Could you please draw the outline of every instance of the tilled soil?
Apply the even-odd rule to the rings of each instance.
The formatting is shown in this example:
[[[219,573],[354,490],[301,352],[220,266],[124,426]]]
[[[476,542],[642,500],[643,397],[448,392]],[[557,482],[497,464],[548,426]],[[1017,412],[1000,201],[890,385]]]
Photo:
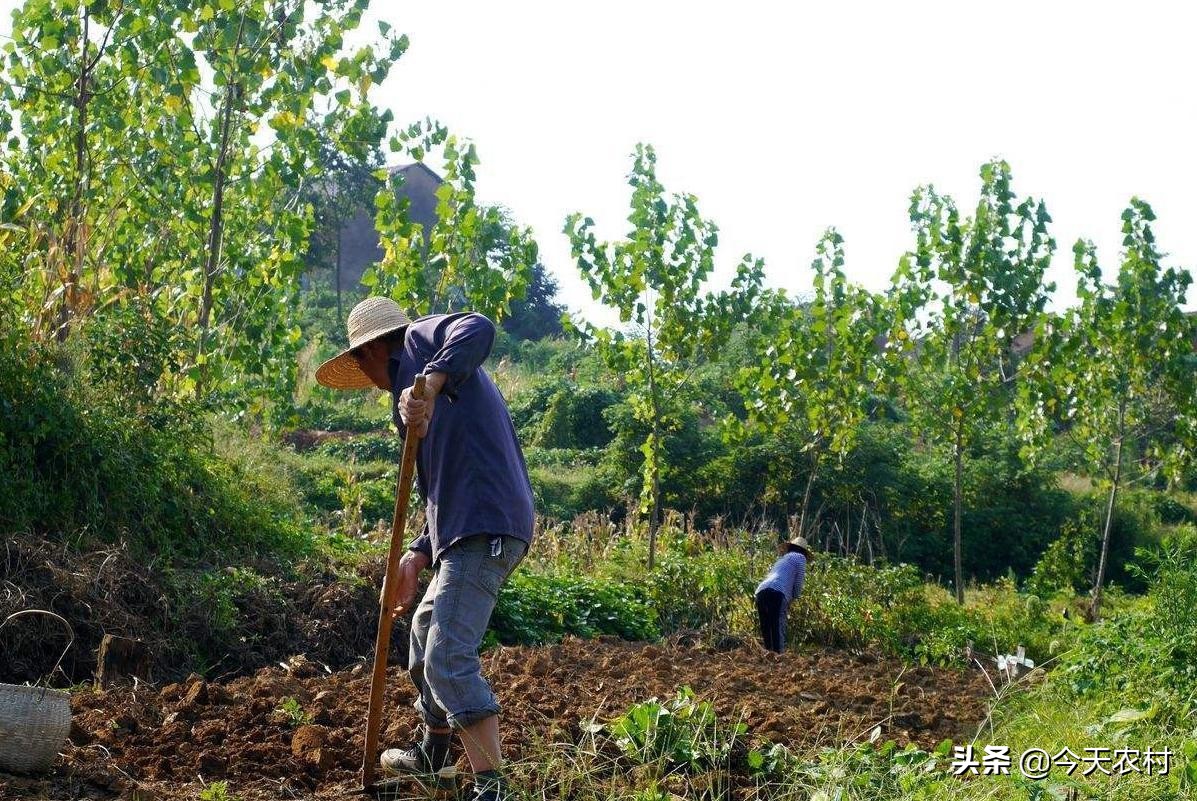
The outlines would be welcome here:
[[[750,642],[724,650],[695,645],[626,643],[609,637],[537,648],[498,648],[484,655],[484,670],[502,701],[505,750],[510,760],[534,759],[547,742],[577,741],[585,721],[608,722],[638,700],[672,697],[682,685],[713,704],[722,721],[747,723],[749,742],[777,741],[798,750],[866,738],[880,724],[883,738],[931,747],[944,738],[970,737],[985,716],[988,685],[980,674],[922,667],[906,668],[879,656],[826,649],[774,656]],[[0,775],[0,798],[109,798],[168,799],[195,798],[207,782],[227,781],[230,793],[241,800],[346,798],[357,786],[369,681],[366,665],[334,673],[302,657],[222,685],[195,678],[158,688],[120,689],[75,694],[72,739],[53,775],[39,780]],[[388,687],[389,713],[383,725],[383,743],[403,745],[416,720],[411,686],[402,670],[392,667]]]

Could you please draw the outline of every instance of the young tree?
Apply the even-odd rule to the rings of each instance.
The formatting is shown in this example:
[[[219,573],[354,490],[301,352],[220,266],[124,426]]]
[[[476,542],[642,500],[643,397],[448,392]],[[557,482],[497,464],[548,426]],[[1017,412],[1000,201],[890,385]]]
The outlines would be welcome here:
[[[16,196],[24,231],[25,279],[20,286],[23,322],[32,338],[66,340],[78,320],[103,304],[121,284],[122,266],[129,247],[125,228],[149,194],[138,176],[148,157],[148,142],[129,136],[130,129],[157,128],[168,80],[150,80],[165,73],[174,12],[155,18],[144,3],[30,1],[13,11],[11,40],[4,48],[3,71],[0,75],[0,133],[8,137],[2,168],[13,178],[8,196]],[[93,177],[103,175],[102,191],[94,191]]]
[[[751,422],[774,436],[794,427],[804,432],[808,470],[797,532],[803,536],[816,523],[810,511],[812,488],[826,456],[842,459],[852,448],[859,428],[868,417],[870,400],[885,371],[884,340],[890,329],[889,310],[883,299],[848,281],[843,271],[844,259],[843,237],[833,228],[828,229],[818,243],[816,257],[812,263],[814,291],[810,302],[775,304],[775,339],[762,354],[760,363],[742,370],[739,381]]]
[[[982,193],[973,216],[962,221],[952,200],[928,186],[915,190],[909,213],[916,240],[915,250],[903,255],[893,279],[894,327],[890,337],[898,379],[914,425],[929,441],[949,443],[954,466],[953,497],[953,553],[956,600],[964,603],[962,540],[964,463],[971,444],[984,428],[1004,420],[1018,366],[1013,346],[1016,337],[1034,327],[1054,286],[1042,282],[1056,244],[1047,231],[1050,218],[1043,203],[1028,198],[1019,202],[1012,190],[1010,168],[1004,161],[993,161],[981,167]]]
[[[717,359],[737,321],[748,319],[761,293],[763,263],[746,255],[728,292],[704,293],[701,288],[713,270],[718,228],[700,215],[694,195],[668,195],[656,175],[653,147],[638,144],[628,181],[632,189],[629,237],[601,244],[595,236],[593,219],[574,213],[564,224],[578,268],[590,286],[595,299],[618,312],[621,322],[632,327],[630,334],[583,324],[582,329],[595,343],[609,366],[624,376],[630,388],[633,416],[650,432],[640,448],[644,457],[640,511],[649,521],[649,569],[653,567],[661,510],[661,480],[664,469],[662,441],[672,427],[671,409],[680,402],[695,362]]]
[[[298,199],[304,183],[319,167],[319,142],[328,141],[356,156],[377,149],[390,118],[367,101],[368,88],[385,77],[408,43],[383,24],[380,44],[348,49],[345,38],[358,27],[369,0],[335,0],[317,5],[296,0],[188,0],[164,6],[139,0],[29,0],[15,13],[0,86],[0,130],[12,134],[3,162],[28,202],[28,281],[24,283],[26,323],[34,336],[65,338],[87,315],[133,302],[155,317],[172,338],[173,368],[160,377],[177,391],[207,395],[259,381],[280,392],[289,386],[297,337],[290,313],[311,225],[310,209]]]
[[[1089,473],[1108,482],[1108,492],[1100,539],[1101,545],[1089,610],[1091,618],[1099,617],[1117,499],[1128,478],[1129,459],[1137,454],[1144,458],[1141,479],[1162,470],[1175,478],[1192,462],[1197,441],[1197,393],[1193,355],[1197,326],[1182,309],[1191,277],[1188,271],[1163,267],[1150,224],[1156,218],[1149,205],[1136,197],[1122,214],[1123,256],[1115,285],[1104,284],[1093,243],[1079,240],[1074,247],[1078,305],[1040,325],[1019,395],[1020,425],[1032,455],[1043,453],[1057,429],[1077,444]]]
[[[390,296],[417,315],[467,308],[500,320],[506,317],[512,302],[524,297],[539,251],[530,229],[514,225],[502,207],[480,205],[476,199],[476,146],[460,141],[441,125],[429,120],[410,126],[391,140],[391,151],[402,152],[419,162],[436,149],[443,153],[443,182],[437,189],[436,221],[429,232],[408,213],[408,201],[396,195],[403,175],[395,173],[375,198],[376,210],[375,224],[385,256],[364,274],[361,283]],[[377,175],[386,180],[385,170]]]

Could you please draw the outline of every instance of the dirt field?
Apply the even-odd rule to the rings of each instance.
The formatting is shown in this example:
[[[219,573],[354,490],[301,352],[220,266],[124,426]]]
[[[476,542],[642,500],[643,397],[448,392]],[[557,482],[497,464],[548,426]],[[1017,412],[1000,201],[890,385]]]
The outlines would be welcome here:
[[[684,684],[715,705],[721,720],[746,722],[749,742],[774,741],[800,748],[861,739],[879,723],[884,737],[931,747],[944,738],[970,737],[985,716],[988,683],[980,674],[922,668],[905,669],[879,657],[826,650],[775,656],[748,642],[724,650],[680,644],[646,645],[603,638],[597,641],[570,640],[552,648],[499,648],[484,656],[485,668],[505,708],[504,739],[509,759],[531,758],[548,738],[576,740],[583,720],[606,721],[637,701],[671,696]],[[36,780],[0,775],[0,798],[47,799],[107,798],[168,799],[195,798],[205,783],[222,779],[241,801],[344,798],[356,788],[369,673],[364,666],[329,674],[317,663],[296,658],[288,669],[273,667],[223,685],[194,679],[164,687],[77,694],[74,703],[75,729],[65,754],[53,776]],[[416,721],[410,687],[403,672],[393,668],[388,690],[391,713],[384,722],[383,743],[400,744]],[[295,699],[305,721],[281,709],[287,699]]]

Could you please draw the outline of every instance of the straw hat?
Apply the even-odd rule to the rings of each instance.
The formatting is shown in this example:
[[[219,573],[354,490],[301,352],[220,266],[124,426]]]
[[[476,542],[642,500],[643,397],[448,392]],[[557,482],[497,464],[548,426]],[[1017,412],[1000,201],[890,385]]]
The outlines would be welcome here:
[[[808,560],[815,559],[810,546],[804,537],[798,536],[789,540],[786,544],[788,548],[796,549],[803,553]]]
[[[360,302],[351,310],[347,320],[349,347],[320,366],[315,375],[319,384],[336,389],[361,389],[373,386],[373,382],[361,369],[351,351],[374,340],[407,327],[411,322],[395,301],[386,297],[370,297]]]

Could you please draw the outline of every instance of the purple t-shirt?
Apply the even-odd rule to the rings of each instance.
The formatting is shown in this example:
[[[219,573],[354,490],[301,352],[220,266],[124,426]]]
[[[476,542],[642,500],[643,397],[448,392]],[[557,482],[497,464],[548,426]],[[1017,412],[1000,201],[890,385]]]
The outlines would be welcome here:
[[[417,482],[426,504],[427,529],[408,546],[429,556],[434,563],[456,541],[475,534],[508,535],[530,544],[534,521],[533,498],[524,458],[506,405],[497,387],[481,366],[491,351],[496,326],[482,314],[457,313],[422,317],[408,327],[402,348],[392,353],[389,363],[395,422],[402,434],[406,432],[398,413],[398,398],[403,389],[411,386],[417,373],[443,372],[448,376],[435,406],[429,429],[417,452]]]

